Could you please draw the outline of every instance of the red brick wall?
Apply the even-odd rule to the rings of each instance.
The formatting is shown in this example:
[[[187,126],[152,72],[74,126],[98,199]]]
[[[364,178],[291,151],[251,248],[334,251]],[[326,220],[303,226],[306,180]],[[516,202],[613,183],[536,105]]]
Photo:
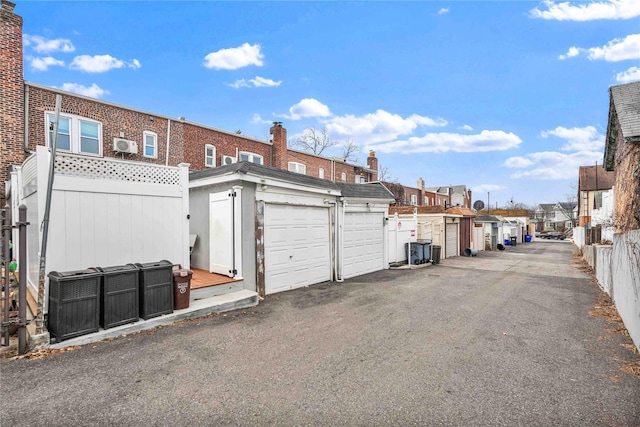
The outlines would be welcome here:
[[[205,169],[205,145],[210,144],[216,146],[216,165],[220,167],[222,156],[224,155],[236,157],[236,151],[242,151],[254,153],[263,156],[263,165],[271,165],[271,145],[246,138],[240,135],[229,134],[212,129],[188,123],[184,123],[184,162],[191,164],[189,169],[198,170]]]
[[[4,207],[4,182],[9,180],[9,171],[12,164],[21,164],[26,157],[23,149],[24,131],[23,63],[22,44],[22,18],[13,12],[13,3],[2,0],[2,7],[0,11],[0,153],[3,153],[0,157],[0,204]]]
[[[158,164],[164,164],[166,157],[168,121],[169,120],[145,113],[131,110],[85,98],[69,94],[63,92],[62,96],[61,113],[80,116],[101,122],[102,126],[102,145],[104,157],[111,157]],[[30,149],[35,150],[36,145],[46,145],[46,136],[45,111],[53,112],[55,108],[56,91],[34,86],[29,86],[29,107],[28,140]],[[172,120],[169,159],[169,165],[176,165],[183,161],[183,127],[181,122]],[[123,154],[113,151],[113,138],[121,138],[121,132],[125,132],[123,138],[137,142],[138,148],[138,154]],[[157,159],[143,157],[143,131],[150,131],[157,134]]]

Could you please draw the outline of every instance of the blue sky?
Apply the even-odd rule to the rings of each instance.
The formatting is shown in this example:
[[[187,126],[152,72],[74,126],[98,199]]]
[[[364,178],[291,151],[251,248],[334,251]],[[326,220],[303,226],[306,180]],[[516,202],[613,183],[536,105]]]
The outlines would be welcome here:
[[[414,187],[419,176],[429,186],[464,184],[474,190],[474,198],[486,201],[489,190],[492,204],[506,205],[510,201],[532,204],[557,202],[576,190],[578,165],[601,164],[608,114],[608,87],[640,79],[640,0],[561,2],[500,1],[410,2],[167,2],[67,2],[16,1],[15,12],[24,18],[25,79],[138,109],[195,122],[267,140],[271,121],[282,121],[291,140],[309,127],[326,128],[331,138],[341,142],[351,140],[359,143],[358,163],[364,164],[369,149],[375,150],[380,163],[397,182]],[[339,147],[324,154],[339,155]]]

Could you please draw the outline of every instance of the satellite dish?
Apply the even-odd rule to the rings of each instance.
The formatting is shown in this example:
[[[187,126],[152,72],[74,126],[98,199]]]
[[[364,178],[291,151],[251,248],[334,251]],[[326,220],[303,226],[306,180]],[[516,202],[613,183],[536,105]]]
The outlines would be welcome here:
[[[473,206],[475,210],[479,211],[483,209],[484,209],[485,206],[483,201],[482,200],[478,200],[474,202]]]

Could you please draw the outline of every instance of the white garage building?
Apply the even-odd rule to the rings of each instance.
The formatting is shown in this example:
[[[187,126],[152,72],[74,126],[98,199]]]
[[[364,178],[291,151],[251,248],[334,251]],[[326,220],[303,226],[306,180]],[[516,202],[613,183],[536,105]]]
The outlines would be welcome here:
[[[191,261],[193,267],[243,280],[244,289],[255,291],[262,296],[323,282],[344,279],[388,268],[386,228],[389,204],[394,198],[380,183],[359,184],[338,183],[248,162],[241,162],[190,174],[190,233],[198,235],[199,243],[194,250]]]

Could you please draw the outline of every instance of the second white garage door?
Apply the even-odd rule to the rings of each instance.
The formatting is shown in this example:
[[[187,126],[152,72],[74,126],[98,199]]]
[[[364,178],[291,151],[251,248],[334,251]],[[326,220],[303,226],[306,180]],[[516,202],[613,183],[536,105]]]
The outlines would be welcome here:
[[[342,274],[343,278],[348,278],[363,274],[381,270],[384,268],[383,217],[385,216],[381,213],[345,213],[344,224],[344,244],[343,269]]]
[[[264,213],[265,293],[270,294],[331,280],[330,247],[329,208],[266,204]]]

